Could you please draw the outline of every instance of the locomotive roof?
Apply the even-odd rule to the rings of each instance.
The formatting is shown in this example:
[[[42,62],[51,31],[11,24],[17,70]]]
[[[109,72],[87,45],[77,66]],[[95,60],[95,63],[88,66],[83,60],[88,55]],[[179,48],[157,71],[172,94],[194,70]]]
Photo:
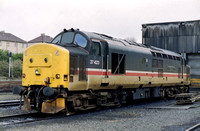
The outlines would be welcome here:
[[[150,52],[148,53],[152,52],[165,54],[170,55],[176,56],[180,57],[181,56],[177,53],[167,50],[151,46],[143,44],[141,44],[134,42],[128,41],[124,39],[120,39],[114,38],[110,36],[103,34],[92,32],[81,31],[78,29],[76,30],[72,28],[72,29],[67,30],[65,29],[64,28],[64,32],[67,31],[81,32],[91,39],[97,39],[107,41],[110,46],[117,48],[124,49],[120,47],[122,46],[126,48],[125,49],[129,48],[130,50],[130,48],[135,50],[145,52]]]
[[[111,45],[113,43],[114,45],[114,43],[119,45],[126,46],[133,45],[142,47],[146,47],[146,45],[136,43],[136,42],[129,41],[122,39],[118,39],[107,35],[93,32],[82,32],[85,33],[89,38],[98,39],[99,39],[112,42]]]
[[[116,46],[117,45],[126,46],[130,48],[133,48],[138,50],[149,51],[158,53],[169,54],[175,56],[180,56],[179,54],[168,50],[166,50],[152,46],[144,45],[145,44],[140,44],[135,42],[127,41],[128,40],[114,38],[110,36],[103,34],[101,34],[93,32],[87,32],[83,31],[83,33],[85,33],[89,38],[94,39],[98,39],[107,41],[108,43]]]

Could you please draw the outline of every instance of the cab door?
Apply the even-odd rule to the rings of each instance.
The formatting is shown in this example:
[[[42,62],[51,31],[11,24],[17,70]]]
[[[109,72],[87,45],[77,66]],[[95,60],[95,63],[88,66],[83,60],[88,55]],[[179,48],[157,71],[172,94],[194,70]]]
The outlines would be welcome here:
[[[102,86],[104,86],[108,85],[108,80],[107,82],[108,76],[108,45],[106,41],[94,40],[93,38],[92,43],[92,45],[90,55],[89,61],[90,67],[94,70],[93,73],[94,75],[98,75],[102,78],[101,79],[99,84]]]
[[[101,41],[101,45],[102,57],[102,79],[101,86],[108,86],[109,84],[109,79],[108,81],[109,77],[109,72],[108,68],[109,62],[109,55],[107,54],[109,54],[108,50],[109,52],[108,47],[108,43],[105,41]]]
[[[101,75],[102,73],[101,74],[102,70],[102,58],[101,45],[100,41],[96,40],[92,40],[92,45],[90,53],[90,57],[89,62],[91,68],[96,71],[96,74]]]

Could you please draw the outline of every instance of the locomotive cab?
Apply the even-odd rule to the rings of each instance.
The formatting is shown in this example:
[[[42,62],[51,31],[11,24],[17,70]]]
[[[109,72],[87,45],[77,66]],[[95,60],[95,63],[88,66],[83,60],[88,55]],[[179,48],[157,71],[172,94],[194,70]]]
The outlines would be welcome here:
[[[24,58],[23,65],[23,70],[22,87],[14,87],[14,93],[19,94],[24,97],[24,103],[23,110],[30,110],[30,106],[32,103],[32,108],[45,113],[56,113],[62,110],[66,109],[66,104],[65,100],[67,96],[67,90],[84,90],[87,88],[86,67],[86,56],[88,56],[91,47],[89,39],[86,35],[79,31],[75,31],[73,29],[69,30],[65,30],[59,34],[53,39],[52,44],[42,43],[34,45],[28,48],[25,52],[23,58]],[[79,57],[79,67],[77,67],[77,57]]]
[[[89,43],[88,45],[89,41],[89,37],[88,39],[86,35],[79,31],[76,31],[73,29],[70,30],[63,30],[65,31],[61,33],[56,36],[52,41],[53,44],[59,45],[65,47],[80,47],[88,51],[89,51],[90,47]]]
[[[31,46],[27,49],[24,54],[23,59],[23,69],[22,84],[23,88],[19,89],[17,89],[19,94],[20,94],[25,97],[24,98],[24,102],[25,106],[22,107],[26,110],[30,110],[30,104],[32,104],[34,109],[41,111],[45,113],[57,112],[64,109],[65,107],[65,102],[63,98],[59,96],[60,94],[61,93],[57,90],[60,89],[67,89],[69,86],[69,51],[65,49],[58,46],[51,44],[42,43]],[[54,107],[56,103],[56,108],[57,109],[53,110],[49,107],[52,106],[52,103]],[[60,98],[55,101],[52,100],[56,98]]]

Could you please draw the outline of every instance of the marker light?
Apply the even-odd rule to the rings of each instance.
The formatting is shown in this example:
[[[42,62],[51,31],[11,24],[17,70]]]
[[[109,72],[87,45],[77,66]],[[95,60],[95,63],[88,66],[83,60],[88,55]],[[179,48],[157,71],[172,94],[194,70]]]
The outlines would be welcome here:
[[[60,79],[60,74],[56,74],[56,79]]]

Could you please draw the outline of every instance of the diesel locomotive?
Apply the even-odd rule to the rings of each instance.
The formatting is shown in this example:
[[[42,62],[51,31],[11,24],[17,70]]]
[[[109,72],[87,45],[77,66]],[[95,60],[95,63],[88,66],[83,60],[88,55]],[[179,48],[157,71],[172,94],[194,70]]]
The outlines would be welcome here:
[[[72,28],[68,30],[65,29],[53,39],[51,43],[41,43],[33,45],[25,50],[23,57],[22,87],[15,87],[13,92],[24,97],[24,110],[37,110],[43,113],[51,113],[51,114],[60,112],[71,113],[80,110],[86,110],[99,107],[112,106],[119,106],[124,103],[139,99],[157,97],[172,97],[179,93],[188,92],[190,84],[190,67],[186,65],[184,59],[180,54],[170,51],[121,39],[117,39],[107,35],[91,32],[76,30]]]

